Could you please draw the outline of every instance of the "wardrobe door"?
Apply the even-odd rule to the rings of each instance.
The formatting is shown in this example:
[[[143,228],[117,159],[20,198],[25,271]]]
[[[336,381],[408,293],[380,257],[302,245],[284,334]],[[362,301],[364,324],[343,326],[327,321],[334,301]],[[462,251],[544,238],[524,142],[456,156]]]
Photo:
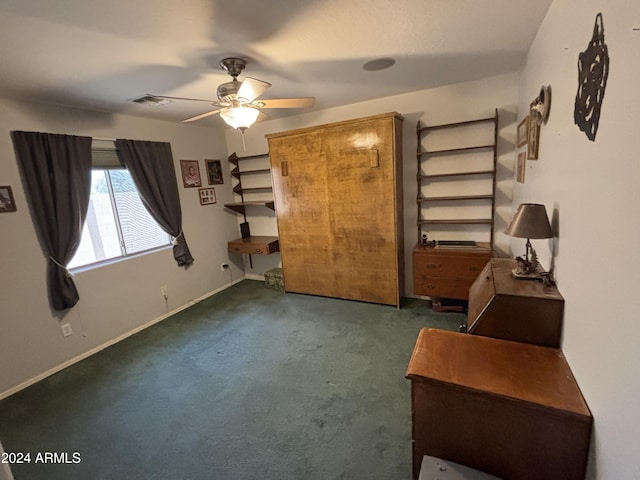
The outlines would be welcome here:
[[[269,146],[272,176],[280,244],[280,252],[283,266],[285,291],[290,292],[316,294],[326,296],[336,296],[328,242],[330,228],[327,204],[327,165],[321,150],[321,135],[317,132],[301,133],[269,140]]]
[[[397,243],[394,193],[394,144],[392,119],[387,119],[356,122],[349,126],[328,129],[324,136],[324,148],[326,153],[328,202],[330,238],[329,247],[334,273],[334,281],[341,298],[396,305],[398,297]]]

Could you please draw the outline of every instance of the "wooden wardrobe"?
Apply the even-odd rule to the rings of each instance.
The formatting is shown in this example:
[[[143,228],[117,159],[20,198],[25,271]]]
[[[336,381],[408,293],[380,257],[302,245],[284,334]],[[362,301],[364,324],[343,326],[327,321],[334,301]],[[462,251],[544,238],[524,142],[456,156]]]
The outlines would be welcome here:
[[[402,165],[402,117],[394,112],[364,118],[267,135],[285,286],[285,291],[364,301],[399,306],[403,288]]]

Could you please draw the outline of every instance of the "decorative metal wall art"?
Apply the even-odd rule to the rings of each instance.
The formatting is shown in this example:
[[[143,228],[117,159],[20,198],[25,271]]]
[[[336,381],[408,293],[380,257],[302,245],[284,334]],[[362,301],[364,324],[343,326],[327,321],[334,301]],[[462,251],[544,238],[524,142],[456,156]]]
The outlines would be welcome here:
[[[592,38],[585,51],[580,53],[578,61],[578,88],[575,100],[574,121],[578,128],[585,133],[589,140],[594,141],[598,129],[600,113],[609,71],[609,60],[608,49],[604,39],[604,30],[602,13],[597,13]]]

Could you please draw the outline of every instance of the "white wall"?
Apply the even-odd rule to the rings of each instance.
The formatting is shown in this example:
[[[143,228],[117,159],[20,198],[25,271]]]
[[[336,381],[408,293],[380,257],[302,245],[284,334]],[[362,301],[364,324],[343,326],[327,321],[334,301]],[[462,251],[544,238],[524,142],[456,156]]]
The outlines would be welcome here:
[[[640,3],[635,0],[600,2],[593,0],[554,0],[532,46],[520,82],[519,111],[524,112],[543,84],[552,86],[552,104],[548,123],[542,127],[539,160],[527,162],[525,183],[514,186],[514,207],[523,202],[545,203],[558,237],[551,241],[533,241],[545,267],[549,267],[553,251],[558,286],[566,301],[563,349],[595,419],[595,431],[588,477],[608,480],[640,478],[637,442],[640,435],[640,377],[637,372],[640,331],[638,316],[640,309],[640,251],[636,245],[640,235],[638,182],[640,178],[640,163],[636,144],[640,122],[640,96],[638,92],[640,73]],[[612,61],[596,139],[593,143],[574,125],[573,111],[577,85],[577,59],[591,38],[597,12],[603,12],[606,44]],[[513,240],[514,252],[523,253],[523,241]]]
[[[507,74],[480,80],[379,99],[301,115],[257,123],[245,132],[246,153],[243,149],[242,138],[238,131],[226,130],[227,147],[230,152],[235,151],[240,155],[252,155],[267,152],[268,146],[265,134],[369,116],[394,111],[404,116],[403,132],[404,208],[405,256],[405,296],[414,296],[411,262],[411,252],[417,240],[416,211],[416,135],[415,130],[418,120],[430,125],[462,121],[493,116],[495,109],[499,108],[500,126],[497,201],[496,241],[499,251],[506,252],[508,248],[508,241],[502,233],[511,212],[511,196],[513,169],[513,154],[515,131],[518,74]],[[276,218],[264,216],[264,211],[257,211],[258,216],[249,218],[252,234],[277,235]],[[268,256],[254,256],[254,268],[246,270],[248,274],[262,275],[268,269],[279,265],[280,259],[279,253]]]
[[[4,100],[0,99],[0,184],[12,186],[18,212],[0,214],[0,399],[37,378],[172,311],[228,284],[231,276],[220,271],[220,263],[229,262],[225,243],[237,234],[237,217],[223,208],[223,203],[231,201],[232,195],[224,134],[221,130],[146,120],[130,117]],[[23,130],[105,137],[113,137],[171,142],[178,177],[180,159],[198,160],[204,176],[204,158],[222,159],[225,185],[215,185],[218,204],[200,207],[196,189],[179,187],[183,216],[183,228],[195,262],[190,268],[177,267],[170,249],[118,262],[76,274],[75,281],[81,298],[77,306],[61,315],[50,310],[45,280],[46,262],[37,238],[26,201],[10,137],[11,130]],[[71,337],[63,338],[59,324],[71,323],[74,333]],[[169,298],[166,302],[160,294],[160,285],[168,285]],[[243,275],[242,269],[232,263],[233,279]]]

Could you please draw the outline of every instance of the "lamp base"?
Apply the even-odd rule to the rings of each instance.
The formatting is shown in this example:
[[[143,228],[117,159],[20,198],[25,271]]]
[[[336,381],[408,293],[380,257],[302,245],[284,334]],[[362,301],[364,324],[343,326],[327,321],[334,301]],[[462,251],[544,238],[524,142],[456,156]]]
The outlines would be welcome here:
[[[515,279],[531,280],[535,280],[542,281],[548,276],[548,273],[542,270],[527,273],[519,272],[517,268],[512,270],[512,274]]]
[[[537,256],[534,251],[530,259],[527,251],[527,256],[524,258],[520,257],[516,257],[516,266],[512,271],[513,278],[520,279],[540,280],[542,281],[547,274],[543,269],[537,260]]]

